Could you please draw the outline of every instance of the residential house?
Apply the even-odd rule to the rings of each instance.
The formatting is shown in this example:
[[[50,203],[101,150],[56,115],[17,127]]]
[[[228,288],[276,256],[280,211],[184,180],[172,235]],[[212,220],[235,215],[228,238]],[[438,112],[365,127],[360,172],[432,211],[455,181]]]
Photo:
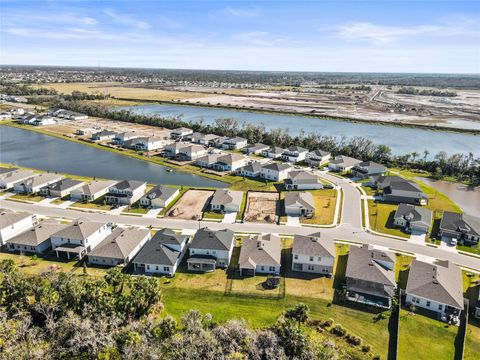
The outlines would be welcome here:
[[[387,202],[398,203],[407,203],[417,205],[426,205],[428,202],[428,197],[415,182],[409,181],[398,176],[381,176],[375,180],[375,184],[379,190],[382,190],[383,194],[383,200]]]
[[[294,163],[300,162],[304,160],[305,160],[308,149],[303,148],[298,146],[289,146],[282,154],[282,159],[287,162]]]
[[[150,229],[132,228],[123,228],[117,227],[90,252],[88,254],[88,262],[95,265],[108,266],[127,265],[136,255],[145,244],[151,237]]]
[[[107,194],[106,193],[105,199],[108,204],[119,205],[131,205],[135,203],[145,194],[146,188],[146,182],[137,181],[133,180],[123,180],[110,187]]]
[[[246,154],[249,155],[256,155],[260,154],[264,151],[268,150],[269,148],[269,146],[264,144],[258,143],[255,144],[250,146],[245,147],[242,151]]]
[[[94,201],[107,194],[108,190],[117,183],[117,181],[109,180],[93,180],[91,182],[71,191],[70,196],[71,200],[81,201],[82,202],[90,202]]]
[[[212,147],[218,148],[222,148],[224,142],[228,140],[229,139],[228,137],[220,136],[219,137],[209,140],[209,141],[208,145]]]
[[[207,153],[207,151],[204,146],[199,145],[195,144],[190,144],[190,145],[183,147],[180,148],[177,155],[177,158],[184,160],[189,161],[195,160],[202,157],[203,156]]]
[[[176,139],[181,140],[186,137],[192,134],[193,134],[193,130],[188,128],[182,127],[180,128],[178,128],[171,131],[170,135],[172,139]]]
[[[409,232],[416,233],[428,233],[430,226],[432,222],[432,211],[428,209],[416,206],[409,204],[401,203],[397,209],[394,216],[394,224],[400,227]]]
[[[225,140],[222,144],[222,148],[232,150],[241,149],[247,146],[247,139],[240,137],[235,137]]]
[[[190,144],[183,142],[172,142],[174,143],[167,144],[164,148],[165,153],[167,157],[175,157],[179,154],[182,149],[188,146],[190,146]]]
[[[320,150],[313,150],[315,151],[308,152],[305,157],[305,159],[307,163],[310,167],[318,167],[328,163],[331,158],[331,153],[326,151]]]
[[[244,192],[240,191],[234,191],[227,189],[217,189],[214,193],[211,199],[210,204],[210,210],[225,213],[239,212],[243,199]]]
[[[203,156],[199,158],[195,161],[195,165],[205,168],[213,168],[215,164],[216,164],[218,160],[224,154],[218,154],[214,153],[212,154],[208,154]]]
[[[156,232],[154,236],[150,239],[133,260],[134,270],[135,273],[155,274],[162,274],[173,277],[182,259],[188,248],[188,243],[191,236],[178,234],[169,229],[164,229]]]
[[[242,155],[234,153],[228,153],[230,154],[225,154],[219,157],[218,157],[217,161],[213,166],[214,169],[220,171],[234,171],[241,167],[245,165],[245,159]]]
[[[37,126],[41,126],[52,125],[56,124],[56,122],[54,118],[50,116],[46,115],[38,115],[40,116],[36,116],[34,120],[31,123],[32,125]]]
[[[24,212],[16,212],[4,209],[0,209],[0,246],[5,245],[7,241],[23,232],[32,227],[36,224],[37,220],[36,215]]]
[[[281,242],[279,236],[272,234],[265,234],[249,237],[244,239],[241,247],[238,265],[240,274],[242,276],[254,276],[257,274],[267,274],[280,275],[281,267]]]
[[[51,235],[68,226],[57,222],[44,221],[39,224],[23,232],[8,240],[8,248],[12,251],[18,251],[23,253],[44,254],[47,250],[51,248],[51,243],[50,239]]]
[[[315,206],[313,196],[310,192],[287,192],[284,199],[285,212],[287,216],[297,216],[310,218],[314,216],[315,210]]]
[[[236,175],[253,178],[259,177],[261,173],[261,169],[263,165],[259,162],[254,161],[244,166],[237,169],[236,171]]]
[[[0,174],[0,189],[11,189],[16,183],[24,181],[37,175],[36,173],[30,170],[13,169],[13,171],[5,171]]]
[[[319,232],[307,236],[295,234],[294,236],[292,250],[292,271],[314,273],[324,275],[329,277],[332,276],[333,272],[335,257],[335,246],[333,238],[324,235]]]
[[[10,173],[14,172],[18,170],[18,168],[10,167],[11,168],[5,167],[0,167],[0,176],[3,176],[9,173]]]
[[[153,188],[140,198],[139,203],[141,206],[149,208],[164,208],[168,206],[179,194],[179,189],[160,185]]]
[[[472,245],[476,245],[479,243],[480,235],[480,218],[474,217],[469,215],[446,211],[444,211],[440,223],[440,229],[439,233],[442,238],[448,241],[455,239],[461,244]]]
[[[114,138],[113,137],[113,142],[118,145],[123,146],[126,141],[134,139],[140,136],[136,133],[137,132],[131,131],[129,132],[125,132],[116,134]]]
[[[459,325],[461,311],[464,310],[464,302],[462,284],[462,274],[460,268],[456,265],[448,261],[439,261],[435,264],[429,263],[414,259],[410,265],[406,289],[406,295],[405,302],[407,306],[412,306],[429,310],[437,314],[442,321],[452,324]]]
[[[64,253],[68,259],[75,258],[81,259],[92,250],[113,231],[110,223],[104,223],[85,220],[77,220],[67,226],[59,231],[51,235],[51,240],[52,248],[55,252],[57,257]]]
[[[282,181],[287,178],[288,174],[292,169],[292,167],[287,164],[279,163],[271,163],[266,165],[265,165],[261,168],[260,173],[261,177],[265,179],[278,182],[278,181]]]
[[[63,198],[69,195],[74,190],[79,188],[85,184],[84,182],[76,180],[70,178],[66,178],[46,186],[40,189],[40,193],[45,196],[56,197]]]
[[[7,112],[1,112],[0,115],[0,120],[6,120],[11,119],[12,116],[11,113]]]
[[[347,299],[350,301],[387,309],[391,307],[396,288],[395,274],[394,267],[396,258],[393,252],[375,249],[370,245],[365,244],[360,247],[354,246],[350,247],[346,271],[346,281]]]
[[[351,170],[354,166],[361,163],[363,161],[346,156],[340,155],[329,161],[328,168],[333,171],[342,172]]]
[[[198,144],[205,146],[209,146],[211,142],[219,138],[219,136],[214,134],[200,134],[199,132],[200,135],[194,137],[193,136],[191,141]]]
[[[262,156],[273,159],[276,159],[281,158],[283,153],[286,150],[280,147],[270,147],[269,149],[262,151]]]
[[[324,185],[323,184],[318,176],[306,171],[302,170],[296,170],[288,172],[288,178],[284,180],[284,185],[286,190],[308,190],[323,189]]]
[[[386,167],[380,164],[376,163],[372,161],[366,161],[355,165],[352,169],[352,173],[353,177],[360,179],[377,178],[384,175],[387,171]]]
[[[14,192],[20,193],[35,194],[39,192],[42,187],[48,186],[57,182],[63,179],[64,176],[53,173],[44,173],[37,175],[22,181],[20,181],[14,184],[13,187]]]
[[[189,252],[189,259],[187,260],[188,270],[204,272],[214,271],[218,267],[227,268],[230,262],[234,246],[234,232],[228,229],[215,231],[207,228],[202,228],[196,232],[190,245]]]
[[[92,140],[98,141],[102,141],[114,139],[116,137],[116,133],[112,131],[104,130],[92,134]]]
[[[162,138],[153,136],[148,136],[150,137],[141,137],[133,139],[131,145],[135,150],[140,151],[152,151],[157,150],[163,148],[164,144],[164,142]]]

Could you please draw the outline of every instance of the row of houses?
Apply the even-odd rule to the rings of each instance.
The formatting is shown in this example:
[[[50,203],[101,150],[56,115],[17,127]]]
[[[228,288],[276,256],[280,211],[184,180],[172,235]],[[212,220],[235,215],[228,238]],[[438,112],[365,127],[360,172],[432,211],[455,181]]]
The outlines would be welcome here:
[[[18,112],[17,110],[15,117],[18,123],[37,126],[41,126],[52,125],[56,124],[58,120],[81,120],[88,119],[88,115],[68,110],[60,109],[51,110],[44,114],[37,114],[34,112],[29,112],[25,113],[24,111]],[[10,118],[12,118],[12,114],[10,114]]]

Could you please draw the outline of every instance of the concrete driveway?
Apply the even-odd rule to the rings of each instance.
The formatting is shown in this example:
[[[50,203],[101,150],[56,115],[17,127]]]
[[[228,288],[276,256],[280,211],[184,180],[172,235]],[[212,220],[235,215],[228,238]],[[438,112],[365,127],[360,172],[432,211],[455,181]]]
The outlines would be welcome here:
[[[154,209],[150,209],[143,217],[148,218],[156,218],[159,213],[160,213],[163,208],[158,208]]]
[[[296,226],[300,227],[301,226],[300,221],[300,217],[296,216],[287,216],[287,220],[286,225],[289,226]]]
[[[223,218],[222,223],[226,223],[231,224],[235,223],[236,221],[237,212],[231,212],[229,213],[225,213]]]
[[[409,241],[422,245],[423,244],[425,244],[426,234],[425,232],[413,231],[412,232]]]

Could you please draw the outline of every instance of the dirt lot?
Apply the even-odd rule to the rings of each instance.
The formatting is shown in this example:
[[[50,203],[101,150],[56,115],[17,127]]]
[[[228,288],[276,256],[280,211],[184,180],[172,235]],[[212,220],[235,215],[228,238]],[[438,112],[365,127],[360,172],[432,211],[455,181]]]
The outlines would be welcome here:
[[[275,222],[276,215],[278,215],[279,211],[279,201],[280,197],[278,192],[249,192],[248,195],[246,209],[244,219],[248,222],[264,222],[271,223]]]
[[[181,219],[192,220],[196,220],[201,219],[210,198],[213,194],[213,191],[201,190],[188,190],[172,208],[169,212],[167,216],[175,217]]]

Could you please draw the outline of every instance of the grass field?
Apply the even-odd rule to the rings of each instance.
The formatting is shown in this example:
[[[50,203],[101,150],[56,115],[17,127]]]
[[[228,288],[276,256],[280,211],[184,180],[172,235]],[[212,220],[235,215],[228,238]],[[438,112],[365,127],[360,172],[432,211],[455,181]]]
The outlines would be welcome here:
[[[477,319],[472,319],[469,323],[467,327],[466,340],[465,345],[464,360],[476,360],[479,358],[480,350],[480,321]]]
[[[8,199],[13,200],[24,201],[39,202],[46,198],[39,195],[29,194],[16,194],[14,195],[9,197]]]
[[[204,211],[203,214],[202,219],[220,220],[223,220],[224,216],[224,214],[222,213],[211,211]]]
[[[302,219],[301,223],[307,224],[328,225],[332,224],[334,222],[335,208],[336,207],[337,191],[334,189],[326,189],[322,190],[317,190],[311,191],[314,199],[315,209],[315,213],[313,217],[308,219]]]
[[[410,235],[404,232],[399,228],[395,227],[393,224],[393,218],[394,214],[398,207],[398,205],[376,202],[373,200],[368,200],[369,217],[370,227],[375,231],[383,233],[397,236],[402,237],[408,239]]]
[[[104,203],[104,197],[102,197],[92,202],[85,202],[87,203],[81,202],[77,202],[73,203],[70,207],[75,207],[85,209],[92,209],[97,210],[108,211],[111,209],[111,205],[105,204]]]
[[[128,208],[128,207],[121,212],[123,213],[138,214],[143,215],[148,213],[149,209],[138,206],[136,207],[132,207]]]

